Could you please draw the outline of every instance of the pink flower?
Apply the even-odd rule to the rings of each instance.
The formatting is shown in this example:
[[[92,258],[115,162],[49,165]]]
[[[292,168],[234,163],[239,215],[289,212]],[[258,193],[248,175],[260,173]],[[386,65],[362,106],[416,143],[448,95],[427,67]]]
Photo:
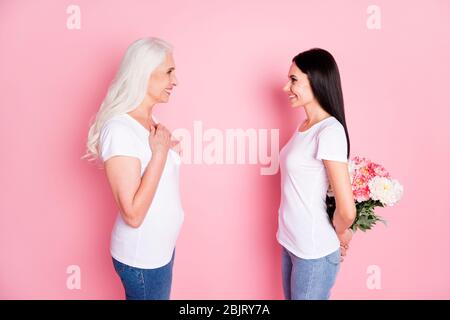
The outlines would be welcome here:
[[[349,171],[352,184],[352,188],[355,201],[360,202],[367,201],[371,199],[371,195],[369,185],[375,177],[390,178],[390,176],[386,169],[381,165],[373,162],[367,158],[356,156],[351,159],[349,167]]]
[[[365,174],[359,171],[353,176],[352,187],[353,185],[354,189],[358,189],[366,187],[369,182],[370,178],[370,177]]]
[[[370,162],[369,164],[359,168],[358,173],[363,176],[369,179],[373,178],[375,175],[374,171],[371,169],[370,164]]]
[[[402,196],[403,192],[403,186],[396,180],[391,179],[390,175],[386,169],[381,165],[373,162],[368,159],[363,157],[355,156],[348,162],[348,170],[351,182],[354,200],[359,203],[369,201],[371,202],[364,206],[364,210],[360,208],[358,212],[358,217],[351,227],[355,232],[358,229],[364,231],[368,230],[379,221],[386,222],[374,213],[375,206],[391,206],[398,202]],[[368,214],[374,215],[376,219],[372,219],[368,224]],[[333,193],[328,193],[327,196],[334,197]]]
[[[368,186],[365,186],[367,187],[357,189],[353,191],[353,195],[355,200],[358,202],[368,201],[370,198],[370,190]]]
[[[367,166],[370,162],[371,161],[363,157],[355,156],[353,159],[354,162],[357,168]]]
[[[382,166],[378,164],[374,163],[370,163],[369,166],[371,171],[372,170],[374,172],[374,176],[384,177],[389,178],[390,175],[389,174],[386,169]]]
[[[365,174],[358,171],[354,177],[353,176],[352,187],[353,193],[355,200],[359,202],[369,200],[370,198],[370,190],[367,184],[371,181],[370,180],[369,176]]]

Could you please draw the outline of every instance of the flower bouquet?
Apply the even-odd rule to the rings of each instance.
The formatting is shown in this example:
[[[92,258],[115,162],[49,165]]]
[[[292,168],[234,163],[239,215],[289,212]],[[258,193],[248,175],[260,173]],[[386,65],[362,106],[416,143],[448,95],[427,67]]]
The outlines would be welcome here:
[[[396,180],[392,179],[384,167],[367,159],[356,156],[350,160],[348,166],[355,203],[357,212],[355,220],[351,227],[353,233],[358,229],[364,232],[370,229],[379,221],[386,225],[388,223],[374,212],[375,207],[379,207],[392,206],[400,200],[403,194],[403,186]],[[333,192],[330,185],[326,198],[327,212],[332,222],[333,216],[336,206]]]

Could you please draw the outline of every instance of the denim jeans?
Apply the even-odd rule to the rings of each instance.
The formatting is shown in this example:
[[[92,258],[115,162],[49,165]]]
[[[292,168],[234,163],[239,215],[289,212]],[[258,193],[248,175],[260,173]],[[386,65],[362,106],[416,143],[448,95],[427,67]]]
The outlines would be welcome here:
[[[127,300],[170,300],[170,295],[172,280],[172,274],[175,252],[174,250],[171,261],[164,266],[153,269],[143,269],[130,266],[120,262],[113,258],[112,258],[114,267],[121,280],[125,290],[125,295]]]
[[[282,277],[284,294],[286,300],[325,300],[329,299],[330,293],[333,286],[340,267],[340,249],[324,257],[316,259],[303,259],[296,256],[283,247],[282,250]]]

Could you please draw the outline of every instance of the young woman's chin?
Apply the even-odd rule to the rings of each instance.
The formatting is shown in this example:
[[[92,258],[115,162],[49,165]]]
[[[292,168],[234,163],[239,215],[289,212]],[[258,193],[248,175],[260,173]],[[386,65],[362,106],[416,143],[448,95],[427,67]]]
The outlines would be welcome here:
[[[291,102],[291,107],[294,108],[298,108],[303,106],[301,103],[297,102]]]

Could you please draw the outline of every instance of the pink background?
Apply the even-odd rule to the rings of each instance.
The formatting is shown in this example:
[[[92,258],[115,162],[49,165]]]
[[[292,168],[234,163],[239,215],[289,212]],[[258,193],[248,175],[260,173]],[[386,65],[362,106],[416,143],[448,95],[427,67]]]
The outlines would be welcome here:
[[[386,229],[382,224],[367,234],[356,234],[333,291],[332,299],[413,299],[450,298],[450,206],[448,200],[450,185],[450,138],[448,86],[450,47],[450,1],[423,1],[231,1],[227,0],[203,1],[12,1],[0,1],[0,131],[1,144],[0,255],[0,299],[123,299],[123,290],[110,261],[109,239],[116,212],[116,206],[102,170],[80,158],[84,152],[89,119],[96,113],[127,46],[136,39],[147,36],[159,36],[174,44],[179,84],[169,104],[156,106],[155,114],[172,129],[182,127],[192,130],[194,120],[201,120],[205,128],[280,129],[280,146],[284,145],[297,125],[304,117],[303,110],[291,110],[281,89],[286,80],[291,58],[299,52],[316,46],[325,48],[333,53],[340,67],[353,155],[361,155],[383,164],[405,186],[405,196],[398,206],[377,211],[391,222]],[[182,166],[181,189],[186,218],[177,246],[172,299],[282,299],[280,268],[280,248],[275,239],[280,192],[279,175],[260,176],[260,165],[192,165]],[[81,8],[81,30],[68,30],[66,9],[72,3]],[[381,7],[381,30],[368,30],[366,8],[372,4]],[[68,290],[66,267],[77,264],[81,269],[81,290]],[[372,264],[381,268],[381,290],[371,290],[366,287],[367,269]]]

